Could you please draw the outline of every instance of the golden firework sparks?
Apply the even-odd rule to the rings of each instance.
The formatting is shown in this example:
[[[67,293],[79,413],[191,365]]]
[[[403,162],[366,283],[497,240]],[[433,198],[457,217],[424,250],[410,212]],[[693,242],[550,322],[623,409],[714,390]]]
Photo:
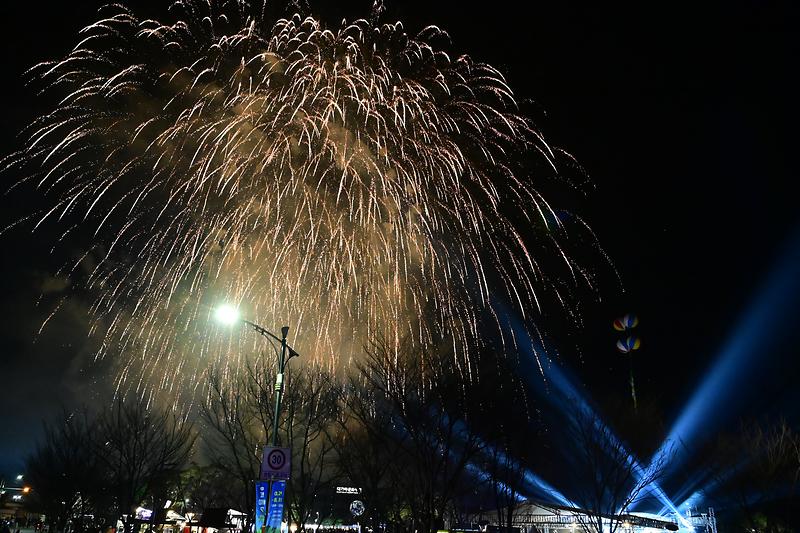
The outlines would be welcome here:
[[[409,339],[418,346],[442,346],[466,375],[470,373],[470,353],[482,347],[481,321],[502,322],[495,307],[500,300],[528,320],[539,305],[538,291],[558,289],[536,260],[543,255],[556,256],[580,277],[555,237],[560,221],[534,187],[532,172],[520,163],[534,155],[555,171],[555,155],[530,120],[519,114],[513,93],[498,70],[467,56],[447,54],[446,34],[433,26],[410,38],[401,25],[360,20],[330,29],[314,18],[295,17],[267,25],[247,3],[185,0],[174,4],[177,20],[170,24],[141,19],[121,5],[104,8],[101,19],[80,31],[80,43],[62,60],[39,65],[31,71],[60,102],[29,127],[26,147],[10,161],[34,170],[31,176],[49,203],[36,222],[55,221],[70,231],[92,229],[96,242],[88,254],[95,260],[85,286],[96,296],[92,309],[95,330],[103,339],[98,356],[121,355],[117,386],[125,390],[177,390],[195,382],[211,367],[237,372],[244,354],[256,350],[261,340],[212,327],[209,320],[217,303],[229,300],[262,324],[293,325],[294,347],[306,357],[334,369],[346,366],[372,339],[389,339],[396,346]]]

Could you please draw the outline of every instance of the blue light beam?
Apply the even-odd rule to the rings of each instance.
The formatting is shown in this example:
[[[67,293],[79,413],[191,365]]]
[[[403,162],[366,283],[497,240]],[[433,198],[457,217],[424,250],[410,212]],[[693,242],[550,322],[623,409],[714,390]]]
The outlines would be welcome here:
[[[671,467],[673,472],[682,466],[688,458],[688,444],[696,446],[736,415],[751,396],[761,390],[756,384],[765,367],[770,363],[770,355],[781,337],[780,333],[793,330],[796,326],[796,318],[793,307],[800,298],[800,231],[796,231],[778,262],[770,272],[752,304],[737,323],[726,343],[706,374],[706,378],[690,399],[672,427],[666,441],[656,453],[655,458],[662,457],[668,450],[668,443],[684,443],[671,458]]]
[[[590,414],[600,424],[608,430],[603,432],[614,439],[610,444],[626,449],[622,443],[614,434],[612,430],[605,425],[580,390],[567,375],[566,372],[553,363],[546,362],[538,367],[543,374],[543,378],[559,395],[558,401],[550,395],[549,400],[565,414],[569,414],[576,407]],[[531,357],[541,356],[547,353],[543,347],[538,347],[536,342],[516,318],[506,312],[507,324],[511,329],[520,351]],[[642,495],[651,494],[665,507],[673,512],[678,513],[677,507],[657,483],[653,483],[642,491]],[[632,453],[626,452],[638,482],[647,475],[648,471]],[[535,387],[540,388],[541,384],[533,380],[528,381]]]

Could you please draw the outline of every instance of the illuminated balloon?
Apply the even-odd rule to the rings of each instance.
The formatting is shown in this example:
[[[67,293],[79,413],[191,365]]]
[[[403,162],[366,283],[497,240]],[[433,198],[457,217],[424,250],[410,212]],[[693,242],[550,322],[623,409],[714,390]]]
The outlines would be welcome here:
[[[626,338],[618,340],[616,344],[617,349],[622,353],[628,353],[635,350],[639,349],[641,345],[641,341],[638,337],[630,336]]]
[[[623,331],[635,328],[638,324],[638,316],[631,314],[627,314],[621,318],[614,320],[613,324],[613,328],[617,331]]]

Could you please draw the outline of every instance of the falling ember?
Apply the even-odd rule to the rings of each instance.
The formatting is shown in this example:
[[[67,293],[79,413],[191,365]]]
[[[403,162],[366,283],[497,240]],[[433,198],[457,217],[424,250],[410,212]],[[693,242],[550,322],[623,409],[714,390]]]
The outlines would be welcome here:
[[[482,324],[494,323],[500,335],[498,302],[526,318],[531,329],[542,291],[562,300],[563,281],[547,274],[538,261],[555,256],[573,277],[583,276],[559,244],[560,220],[534,188],[532,167],[555,169],[556,156],[529,120],[519,114],[513,93],[496,69],[465,56],[449,55],[446,33],[432,26],[410,38],[400,23],[384,24],[362,20],[328,29],[316,19],[296,17],[264,23],[259,9],[240,2],[184,0],[173,5],[178,20],[171,24],[141,19],[120,5],[103,8],[102,19],[81,31],[79,44],[62,60],[39,65],[30,71],[60,103],[27,129],[27,144],[8,163],[26,170],[48,205],[35,219],[64,227],[64,240],[77,229],[95,235],[86,257],[93,261],[85,286],[93,296],[94,330],[104,339],[98,356],[119,358],[118,388],[126,390],[178,390],[215,365],[236,373],[244,355],[261,347],[261,340],[213,325],[211,318],[218,303],[230,301],[246,316],[269,327],[292,326],[292,344],[303,356],[332,368],[346,367],[372,339],[440,348],[468,375],[472,353],[486,342]]]

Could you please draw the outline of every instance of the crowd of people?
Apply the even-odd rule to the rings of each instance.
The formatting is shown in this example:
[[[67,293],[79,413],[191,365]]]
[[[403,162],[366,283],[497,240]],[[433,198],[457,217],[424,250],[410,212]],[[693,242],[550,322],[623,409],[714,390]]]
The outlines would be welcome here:
[[[0,518],[0,533],[20,533],[24,530],[27,531],[40,532],[44,531],[45,527],[43,523],[37,522],[30,523],[6,518]]]

